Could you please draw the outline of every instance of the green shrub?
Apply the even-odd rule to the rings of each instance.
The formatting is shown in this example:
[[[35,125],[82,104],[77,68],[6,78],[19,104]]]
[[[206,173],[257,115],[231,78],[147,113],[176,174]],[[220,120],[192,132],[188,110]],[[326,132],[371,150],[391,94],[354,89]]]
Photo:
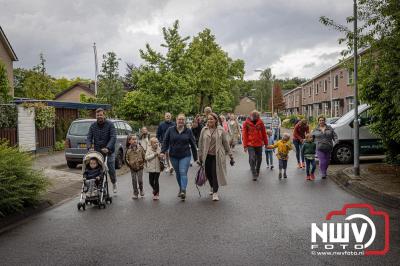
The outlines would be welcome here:
[[[53,128],[55,125],[55,116],[56,118],[55,112],[55,108],[51,106],[47,106],[47,104],[40,102],[36,103],[25,103],[22,105],[26,108],[33,107],[35,110],[35,124],[37,129],[42,130],[48,128]]]
[[[54,151],[60,151],[64,150],[65,147],[64,142],[65,141],[56,141],[56,142],[54,146]]]
[[[15,128],[17,125],[17,119],[18,115],[16,106],[14,105],[0,105],[0,128]]]
[[[7,143],[0,143],[0,216],[4,216],[13,213],[22,211],[24,207],[33,206],[38,203],[41,195],[46,189],[49,183],[42,172],[32,169],[32,157],[27,153],[19,151],[17,148],[9,147]]]
[[[64,141],[66,137],[69,127],[73,120],[74,119],[57,119],[55,126],[56,137],[56,141]]]

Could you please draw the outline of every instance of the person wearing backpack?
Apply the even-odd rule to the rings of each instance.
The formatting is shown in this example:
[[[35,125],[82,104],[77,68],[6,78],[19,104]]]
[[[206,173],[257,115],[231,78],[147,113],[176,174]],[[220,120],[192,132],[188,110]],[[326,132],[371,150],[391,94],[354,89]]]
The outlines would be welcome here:
[[[209,182],[211,189],[210,195],[212,195],[212,201],[219,201],[218,192],[219,186],[223,186],[227,185],[226,176],[226,155],[228,155],[233,163],[233,157],[230,148],[227,134],[222,126],[218,125],[218,116],[214,113],[209,113],[207,120],[207,125],[202,129],[199,140],[199,161],[200,165],[204,164],[206,176]]]

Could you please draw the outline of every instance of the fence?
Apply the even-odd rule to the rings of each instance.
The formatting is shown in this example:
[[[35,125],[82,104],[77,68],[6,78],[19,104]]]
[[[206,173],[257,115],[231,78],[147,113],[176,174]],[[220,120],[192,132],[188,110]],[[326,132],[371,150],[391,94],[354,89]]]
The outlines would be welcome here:
[[[54,128],[47,128],[42,130],[36,129],[36,134],[37,140],[36,145],[37,149],[42,149],[51,148],[54,146],[55,142]]]
[[[5,139],[9,142],[10,146],[16,146],[18,143],[17,133],[17,129],[15,128],[0,128],[0,139]]]

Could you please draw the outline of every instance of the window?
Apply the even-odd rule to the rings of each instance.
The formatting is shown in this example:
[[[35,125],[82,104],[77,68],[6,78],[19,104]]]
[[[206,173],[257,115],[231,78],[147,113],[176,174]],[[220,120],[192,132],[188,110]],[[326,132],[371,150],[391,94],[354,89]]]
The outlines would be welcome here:
[[[326,101],[324,104],[323,102],[323,112],[326,117],[329,113],[329,105]]]
[[[349,111],[353,109],[354,107],[354,99],[352,98],[348,98],[347,101],[347,111]]]
[[[312,87],[310,85],[309,90],[309,98],[311,96],[312,92]]]
[[[334,88],[337,89],[339,85],[339,75],[335,75],[334,80]]]
[[[323,92],[326,93],[327,92],[328,82],[326,78],[324,81]]]
[[[312,117],[312,113],[313,109],[312,111],[312,106],[311,104],[308,108],[308,116],[311,117]]]
[[[90,126],[94,123],[91,121],[87,122],[73,122],[70,127],[69,132],[70,135],[79,136],[87,136]]]
[[[353,70],[349,70],[348,73],[348,85],[349,85],[353,84],[353,80],[354,72]]]
[[[128,134],[132,134],[133,131],[131,126],[129,124],[125,123],[124,124],[125,126]]]
[[[339,113],[339,109],[340,105],[339,101],[334,101],[334,115],[335,117],[339,117],[340,116]]]
[[[317,95],[319,91],[319,83],[317,83],[316,86],[315,94]]]
[[[115,122],[115,124],[114,124],[116,128],[117,134],[118,135],[126,135],[126,130],[123,122],[117,121],[119,122]]]

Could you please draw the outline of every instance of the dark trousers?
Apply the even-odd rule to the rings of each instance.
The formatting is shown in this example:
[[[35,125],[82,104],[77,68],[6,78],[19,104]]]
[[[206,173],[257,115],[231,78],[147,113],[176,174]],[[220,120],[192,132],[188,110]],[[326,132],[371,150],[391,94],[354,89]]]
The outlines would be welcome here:
[[[209,183],[213,190],[213,193],[217,193],[218,191],[219,186],[218,183],[216,165],[216,156],[214,155],[207,155],[205,163],[205,170],[206,176],[209,182]]]
[[[288,161],[287,160],[279,159],[279,170],[283,170],[282,169],[286,172],[287,167],[287,163]]]
[[[260,172],[260,168],[262,160],[262,146],[258,147],[248,147],[249,158],[249,162],[252,173],[255,175]]]
[[[316,169],[316,163],[315,159],[309,160],[311,159],[305,159],[306,165],[306,173],[308,177],[312,172],[313,175]],[[311,167],[311,172],[310,170]]]
[[[303,145],[300,140],[293,140],[293,143],[295,147],[296,151],[296,158],[298,163],[302,162],[303,164],[304,162],[304,154],[302,154],[301,150]],[[301,162],[300,160],[301,158]]]
[[[150,172],[149,175],[149,182],[153,190],[153,195],[157,195],[159,192],[159,179],[160,173],[158,172]]]

